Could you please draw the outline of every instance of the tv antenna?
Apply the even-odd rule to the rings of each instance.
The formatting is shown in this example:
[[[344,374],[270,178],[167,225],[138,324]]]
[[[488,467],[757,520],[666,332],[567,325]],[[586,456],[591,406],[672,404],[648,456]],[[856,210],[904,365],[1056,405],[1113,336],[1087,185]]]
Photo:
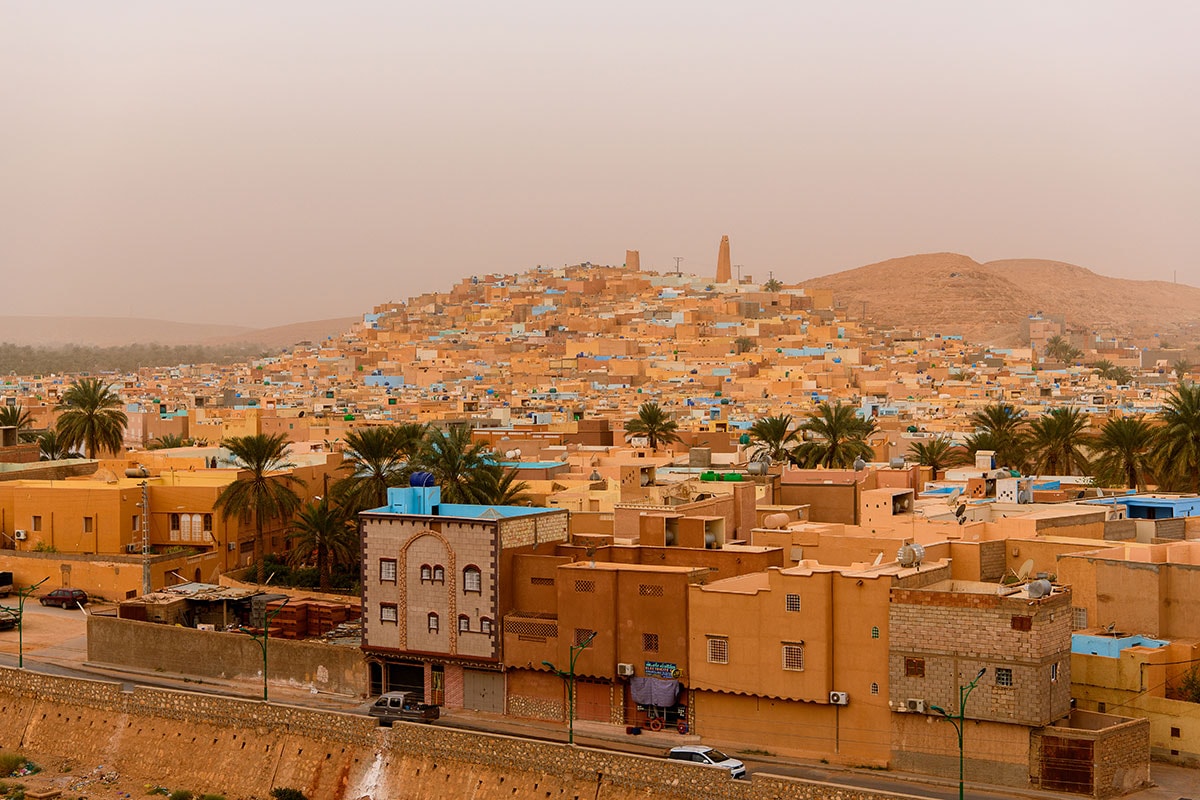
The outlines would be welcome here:
[[[676,262],[677,272],[677,276],[681,277],[681,269],[680,265],[684,257],[673,257]]]

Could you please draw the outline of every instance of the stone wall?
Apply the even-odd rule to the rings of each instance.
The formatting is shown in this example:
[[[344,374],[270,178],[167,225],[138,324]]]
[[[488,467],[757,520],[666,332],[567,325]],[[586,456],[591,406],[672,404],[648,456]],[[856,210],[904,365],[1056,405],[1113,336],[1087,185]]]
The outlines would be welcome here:
[[[103,764],[137,780],[222,793],[231,799],[266,796],[274,786],[301,788],[312,800],[354,800],[366,796],[391,799],[467,797],[483,800],[505,798],[586,797],[598,800],[632,800],[649,796],[717,800],[879,800],[906,797],[758,774],[750,781],[733,781],[722,771],[668,760],[429,726],[398,724],[391,729],[377,728],[369,717],[147,688],[126,692],[117,684],[72,679],[0,668],[0,713],[13,724],[0,725],[0,746],[61,758],[83,769]]]
[[[262,650],[256,640],[245,634],[208,631],[89,614],[87,636],[88,660],[97,663],[134,667],[140,669],[230,680],[262,680]],[[268,647],[268,681],[272,683],[303,686],[337,694],[362,695],[367,691],[367,672],[360,648],[271,638]]]

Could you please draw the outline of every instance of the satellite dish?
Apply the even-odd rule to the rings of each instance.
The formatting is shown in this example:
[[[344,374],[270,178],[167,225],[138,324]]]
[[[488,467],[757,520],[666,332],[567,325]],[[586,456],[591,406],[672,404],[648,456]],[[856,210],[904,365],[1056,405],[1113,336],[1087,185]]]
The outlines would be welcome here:
[[[1034,559],[1030,558],[1025,561],[1017,572],[1017,582],[1023,582],[1027,580],[1034,567]]]
[[[881,551],[876,557],[873,562],[873,566],[878,566],[883,562],[884,553]]]
[[[961,487],[954,487],[947,497],[947,506],[954,507],[959,496],[963,491]]]
[[[958,518],[960,523],[961,524],[965,515],[966,509],[966,503],[956,505],[954,513],[956,518]]]

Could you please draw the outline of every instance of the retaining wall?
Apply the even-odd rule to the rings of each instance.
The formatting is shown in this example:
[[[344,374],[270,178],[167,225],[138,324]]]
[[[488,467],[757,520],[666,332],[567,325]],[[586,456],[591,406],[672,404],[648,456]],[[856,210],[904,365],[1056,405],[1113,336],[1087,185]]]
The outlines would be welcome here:
[[[390,729],[378,728],[370,717],[149,688],[122,691],[119,684],[76,680],[3,668],[0,672],[0,746],[62,758],[89,770],[100,763],[147,782],[222,793],[230,798],[267,797],[272,786],[301,788],[311,800],[402,800],[422,798],[629,800],[657,797],[726,800],[877,800],[902,796],[757,774],[752,781],[732,781],[724,771],[660,759],[431,726],[399,724]]]
[[[134,667],[138,669],[226,679],[261,679],[263,662],[261,646],[247,634],[207,631],[89,614],[87,628],[88,660],[92,662]],[[360,648],[314,642],[299,642],[272,638],[268,645],[268,682],[306,686],[329,692],[355,696],[367,691],[367,670]]]

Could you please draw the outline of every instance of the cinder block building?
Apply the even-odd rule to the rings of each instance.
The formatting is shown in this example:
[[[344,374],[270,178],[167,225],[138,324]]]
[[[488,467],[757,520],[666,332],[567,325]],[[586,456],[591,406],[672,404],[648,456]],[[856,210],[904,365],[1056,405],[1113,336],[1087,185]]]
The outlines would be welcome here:
[[[513,506],[485,506],[441,503],[440,487],[403,487],[389,490],[387,506],[362,513],[363,649],[367,659],[371,694],[401,689],[422,691],[427,701],[451,707],[462,707],[504,713],[505,698],[500,621],[513,605],[509,565],[514,555],[567,540],[567,511]]]

